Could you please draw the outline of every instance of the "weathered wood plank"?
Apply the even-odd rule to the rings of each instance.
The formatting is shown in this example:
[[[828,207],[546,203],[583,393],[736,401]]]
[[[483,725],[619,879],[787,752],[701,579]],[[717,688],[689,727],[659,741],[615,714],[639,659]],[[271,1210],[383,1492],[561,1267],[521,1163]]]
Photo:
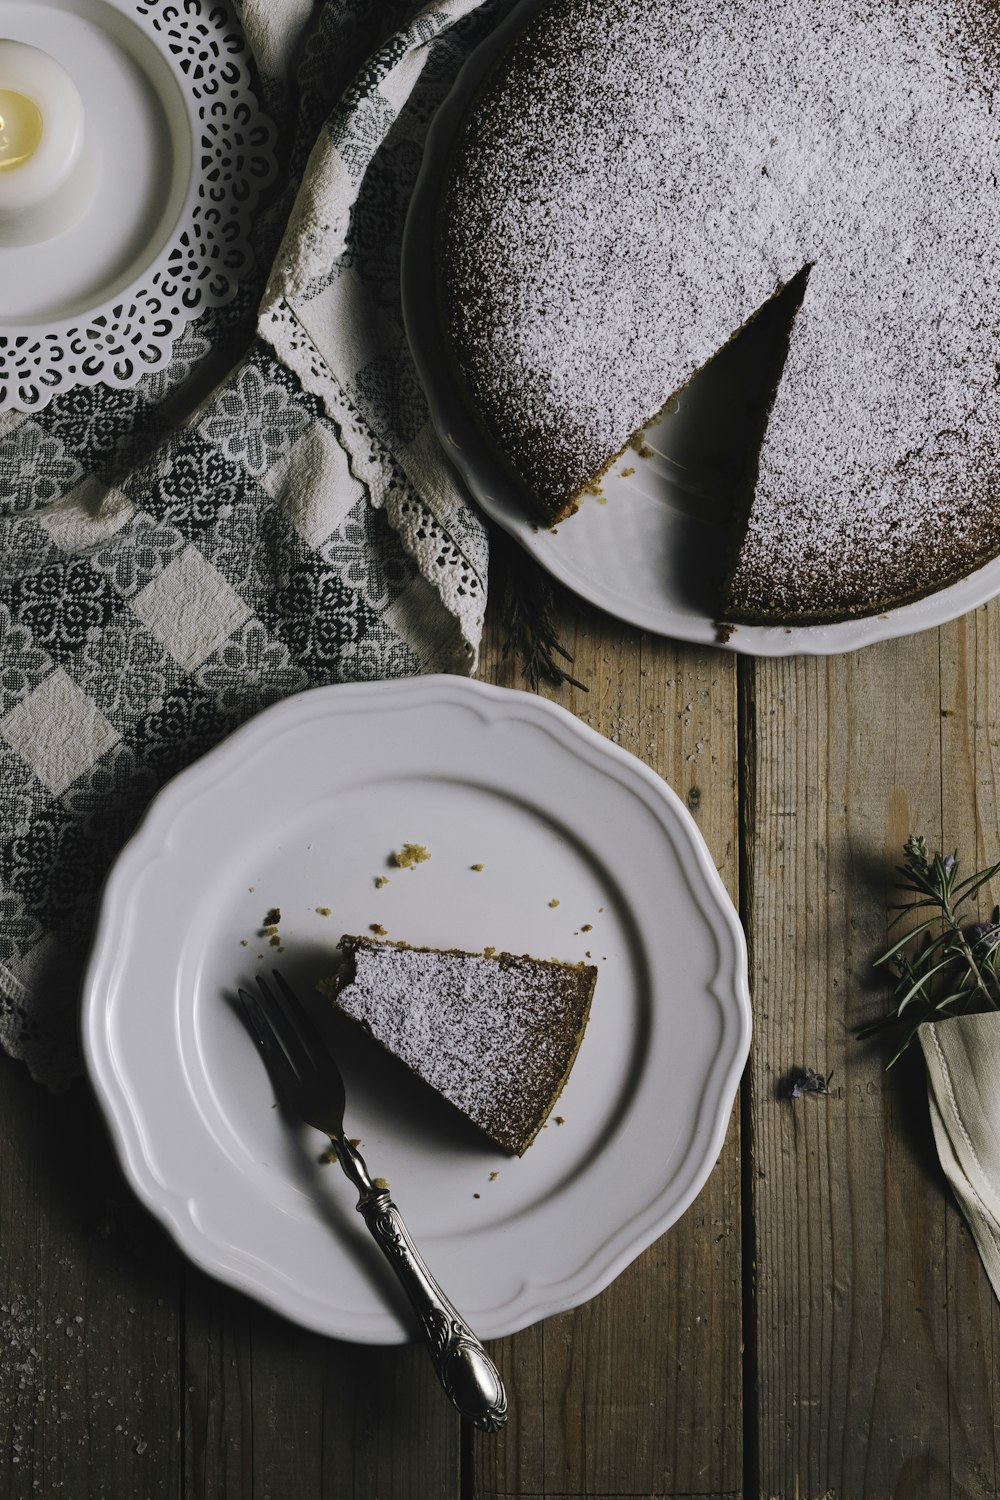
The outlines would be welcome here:
[[[366,1500],[381,1493],[402,1500],[425,1500],[425,1496],[458,1497],[460,1488],[460,1423],[440,1389],[428,1357],[420,1345],[372,1349],[318,1336],[290,1323],[189,1269],[185,1301],[186,1495],[250,1500],[289,1495],[298,1500]]]
[[[755,977],[751,1180],[757,1272],[756,1353],[760,1497],[985,1496],[982,1475],[993,1472],[995,1434],[988,1404],[995,1382],[992,1305],[983,1332],[971,1341],[992,1373],[977,1394],[961,1365],[968,1352],[954,1325],[963,1314],[980,1320],[989,1305],[935,1160],[919,1058],[885,1075],[886,1049],[856,1041],[854,1032],[881,1004],[869,971],[871,960],[885,945],[889,874],[910,831],[923,831],[936,846],[968,813],[960,809],[979,773],[942,755],[943,635],[929,633],[836,659],[759,662],[752,674],[748,797],[754,808],[749,840],[749,915]],[[831,1096],[788,1101],[779,1092],[788,1069],[804,1063],[834,1075]],[[952,694],[969,691],[970,670],[951,667]],[[960,1309],[948,1299],[962,1295],[972,1304]],[[951,657],[965,657],[952,634]]]
[[[184,1267],[183,1329],[184,1433],[184,1494],[189,1496],[210,1495],[216,1500],[248,1500],[254,1493],[252,1330],[253,1305],[189,1265]]]
[[[0,1059],[0,1401],[0,1492],[9,1500],[54,1493],[76,1496],[177,1496],[181,1485],[177,1256],[161,1231],[133,1201],[121,1179],[89,1092],[81,1085],[56,1099],[31,1082],[21,1064]]]
[[[302,1500],[392,1495],[397,1500],[458,1496],[460,1487],[460,1427],[420,1346],[368,1350],[322,1338],[286,1323],[182,1263],[166,1235],[135,1201],[119,1172],[90,1095],[82,1085],[56,1099],[32,1083],[21,1065],[2,1058],[0,1067],[0,1375],[0,1495],[15,1500],[51,1493],[117,1500],[178,1496],[255,1500],[287,1494]]]
[[[425,1349],[419,1343],[399,1348],[374,1348],[327,1341],[324,1375],[324,1496],[334,1500],[344,1497],[399,1496],[403,1500],[423,1500],[426,1496],[458,1497],[461,1485],[461,1422],[442,1392]]]
[[[957,620],[940,632],[940,725],[942,772],[942,840],[945,848],[958,848],[966,873],[1000,859],[1000,606],[995,604]],[[963,1218],[953,1208],[942,1174],[939,1187],[950,1207],[946,1217],[945,1265],[948,1312],[946,1357],[949,1376],[949,1442],[954,1468],[972,1495],[997,1495],[1000,1485],[1000,1309]],[[981,914],[986,919],[1000,896],[999,882],[981,900]]]
[[[642,1255],[612,1286],[588,1304],[500,1342],[500,1359],[510,1381],[513,1411],[509,1428],[494,1444],[477,1444],[475,1494],[485,1500],[516,1496],[735,1495],[742,1489],[740,1170],[738,1121],[734,1119],[722,1157],[699,1201],[671,1231]],[[718,651],[697,651],[633,631],[563,598],[559,605],[559,636],[573,653],[572,673],[591,687],[587,694],[569,686],[541,689],[605,735],[638,755],[668,780],[693,810],[731,892],[736,891],[738,868],[736,801],[736,676],[734,659]],[[482,675],[510,686],[524,686],[512,662],[504,660],[495,624],[485,641]]]

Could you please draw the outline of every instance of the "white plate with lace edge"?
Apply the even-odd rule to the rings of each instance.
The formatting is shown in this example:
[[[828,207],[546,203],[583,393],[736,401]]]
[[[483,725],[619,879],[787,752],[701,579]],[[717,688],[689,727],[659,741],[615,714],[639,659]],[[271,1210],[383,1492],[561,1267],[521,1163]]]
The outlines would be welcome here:
[[[254,92],[249,51],[233,9],[225,3],[184,7],[169,0],[0,0],[0,36],[39,48],[56,60],[79,90],[99,169],[95,198],[78,222],[42,244],[0,247],[0,410],[39,410],[61,391],[99,384],[125,388],[168,362],[174,343],[198,313],[231,300],[252,264],[248,235],[260,194],[275,177],[274,124],[260,109]]]
[[[585,496],[578,514],[552,529],[534,521],[515,482],[487,447],[461,397],[441,343],[434,282],[436,209],[440,184],[453,136],[474,92],[492,63],[543,0],[521,0],[471,56],[432,122],[404,236],[401,282],[406,333],[439,439],[478,505],[548,572],[577,595],[623,622],[672,638],[764,657],[836,654],[944,624],[1000,594],[1000,558],[927,597],[872,616],[835,623],[791,627],[741,624],[722,639],[715,619],[722,569],[730,547],[733,485],[755,443],[746,428],[758,422],[761,363],[782,334],[778,307],[765,308],[749,330],[698,374],[670,412],[644,429],[641,455],[630,449],[601,480],[598,494]]]
[[[405,1342],[412,1327],[396,1285],[354,1209],[355,1195],[342,1172],[322,1160],[325,1138],[276,1109],[273,1091],[236,999],[236,988],[276,965],[322,1011],[315,985],[331,971],[338,936],[383,927],[389,937],[429,946],[505,949],[574,961],[590,954],[599,971],[590,1021],[570,1078],[549,1121],[521,1160],[508,1157],[385,1054],[358,1036],[341,1045],[349,1134],[360,1138],[371,1172],[385,1177],[430,1267],[481,1337],[501,1336],[591,1298],[680,1216],[702,1187],[720,1151],[751,1036],[745,948],[739,921],[693,819],[671,789],[641,762],[544,699],[451,676],[313,689],[265,711],[163,789],[111,871],[84,986],[83,1037],[87,1067],[130,1183],[194,1262],[312,1330],[364,1343]],[[406,842],[423,844],[431,858],[406,870],[390,859]],[[277,907],[278,945],[260,934]]]

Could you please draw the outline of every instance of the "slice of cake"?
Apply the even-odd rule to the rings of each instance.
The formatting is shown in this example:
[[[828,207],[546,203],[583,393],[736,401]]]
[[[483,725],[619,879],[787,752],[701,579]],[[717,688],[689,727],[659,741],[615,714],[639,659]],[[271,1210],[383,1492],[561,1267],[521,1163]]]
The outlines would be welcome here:
[[[328,988],[337,1007],[472,1121],[503,1150],[523,1155],[549,1114],[567,1079],[586,1027],[597,975],[595,967],[500,953],[472,953],[416,947],[401,943],[345,934],[338,945],[346,958],[342,975]]]

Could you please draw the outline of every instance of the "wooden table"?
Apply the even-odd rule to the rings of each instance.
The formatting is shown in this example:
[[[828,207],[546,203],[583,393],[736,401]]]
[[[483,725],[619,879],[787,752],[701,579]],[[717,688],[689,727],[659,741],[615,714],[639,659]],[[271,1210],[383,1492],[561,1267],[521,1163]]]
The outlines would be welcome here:
[[[689,1213],[595,1301],[493,1345],[509,1385],[513,1417],[499,1439],[466,1434],[439,1393],[422,1350],[353,1347],[301,1331],[194,1270],[129,1196],[85,1087],[53,1100],[4,1059],[0,1103],[0,1495],[10,1500],[60,1493],[72,1500],[174,1496],[267,1500],[468,1500],[478,1497],[779,1497],[783,1500],[968,1500],[997,1495],[1000,1326],[995,1298],[935,1159],[919,1062],[886,1076],[879,1050],[854,1039],[854,1029],[880,1005],[868,966],[884,942],[889,873],[911,829],[973,861],[996,857],[1000,840],[1000,606],[988,606],[944,629],[836,659],[756,661],[645,636],[563,600],[561,633],[590,692],[564,687],[550,695],[657,769],[689,804],[745,921],[750,948],[756,1038],[720,1162]],[[830,1097],[781,1098],[780,1080],[801,1063],[833,1075]],[[483,653],[483,677],[521,686],[491,623]]]

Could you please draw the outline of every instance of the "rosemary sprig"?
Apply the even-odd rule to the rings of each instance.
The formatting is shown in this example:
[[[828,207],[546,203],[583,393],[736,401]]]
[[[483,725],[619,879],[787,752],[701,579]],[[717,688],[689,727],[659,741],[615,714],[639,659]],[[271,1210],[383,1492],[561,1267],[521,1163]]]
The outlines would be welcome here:
[[[874,962],[876,967],[886,967],[892,982],[892,1008],[856,1033],[863,1038],[885,1031],[895,1031],[896,1049],[887,1066],[891,1067],[914,1041],[921,1023],[968,1013],[1000,1009],[1000,908],[995,909],[989,922],[969,921],[968,905],[1000,871],[1000,861],[961,880],[957,853],[931,855],[922,836],[912,835],[904,846],[904,864],[897,869],[899,890],[906,897],[890,906],[896,913],[889,928],[920,910],[929,911]]]
[[[502,653],[504,657],[515,655],[532,689],[536,691],[542,679],[555,686],[570,685],[587,692],[587,686],[569,673],[559,662],[572,665],[572,656],[560,642],[554,621],[555,593],[550,577],[520,548],[515,546],[506,534],[494,527],[491,539],[491,560],[499,580],[501,596]]]

